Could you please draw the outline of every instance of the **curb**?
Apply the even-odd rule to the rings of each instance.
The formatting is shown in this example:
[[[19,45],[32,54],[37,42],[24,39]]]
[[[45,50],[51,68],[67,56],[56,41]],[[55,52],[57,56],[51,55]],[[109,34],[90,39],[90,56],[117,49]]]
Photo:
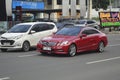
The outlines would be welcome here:
[[[102,31],[103,33],[108,34],[120,34],[120,31],[110,31],[112,32],[106,31]]]

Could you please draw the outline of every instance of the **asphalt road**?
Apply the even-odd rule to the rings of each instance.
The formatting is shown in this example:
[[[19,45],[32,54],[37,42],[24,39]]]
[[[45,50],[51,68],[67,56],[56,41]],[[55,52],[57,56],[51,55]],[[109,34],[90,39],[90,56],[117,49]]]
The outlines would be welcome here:
[[[0,52],[0,80],[120,80],[120,50],[119,52],[120,46],[120,34],[109,34],[108,37],[109,45],[106,47],[105,52],[104,52],[100,54],[96,52],[85,52],[75,56],[76,57],[69,57],[62,55],[40,55],[39,52],[37,52],[34,50],[28,52],[14,51],[14,50],[7,52],[3,52],[5,53]]]

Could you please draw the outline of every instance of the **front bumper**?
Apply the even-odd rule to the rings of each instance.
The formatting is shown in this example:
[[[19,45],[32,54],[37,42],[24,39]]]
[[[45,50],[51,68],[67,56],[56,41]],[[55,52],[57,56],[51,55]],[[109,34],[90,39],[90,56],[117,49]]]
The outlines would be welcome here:
[[[37,44],[37,51],[42,53],[55,54],[68,54],[68,47],[69,49],[68,45],[62,46],[50,46],[51,49],[49,50],[45,50],[42,48],[47,46],[43,46],[39,44]]]
[[[0,40],[0,49],[15,49],[22,48],[22,42],[18,40]]]

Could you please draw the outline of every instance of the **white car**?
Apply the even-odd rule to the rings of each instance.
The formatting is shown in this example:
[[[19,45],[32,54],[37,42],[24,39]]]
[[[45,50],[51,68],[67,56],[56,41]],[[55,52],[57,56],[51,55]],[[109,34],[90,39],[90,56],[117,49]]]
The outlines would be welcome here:
[[[0,48],[2,52],[4,52],[8,50],[9,49],[22,49],[24,51],[30,51],[28,50],[32,47],[36,47],[36,46],[40,39],[44,37],[52,34],[57,31],[57,29],[56,25],[52,22],[31,22],[29,23],[22,23],[14,25],[12,28],[5,33],[0,36]]]

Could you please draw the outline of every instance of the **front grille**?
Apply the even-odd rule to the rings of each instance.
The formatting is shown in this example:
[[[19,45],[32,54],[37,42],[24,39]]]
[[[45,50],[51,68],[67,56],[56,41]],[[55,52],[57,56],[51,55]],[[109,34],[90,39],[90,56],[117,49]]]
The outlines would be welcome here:
[[[43,43],[42,41],[42,45],[47,46],[55,46],[56,44],[56,42],[48,42],[44,41]]]
[[[10,43],[10,45],[13,45],[15,41],[13,40],[1,40],[1,44],[4,45],[4,43]]]

